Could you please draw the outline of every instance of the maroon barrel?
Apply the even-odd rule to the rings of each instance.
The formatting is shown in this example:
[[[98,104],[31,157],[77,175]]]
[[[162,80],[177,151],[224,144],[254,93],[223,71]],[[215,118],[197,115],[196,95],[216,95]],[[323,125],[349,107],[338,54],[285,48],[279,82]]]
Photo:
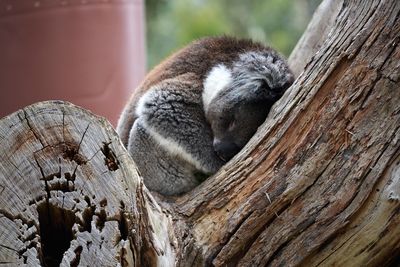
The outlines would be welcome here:
[[[145,68],[144,23],[144,9],[142,0],[36,0],[0,0],[0,118],[32,103],[45,100],[66,100],[90,110],[97,114],[105,117],[115,125],[119,114],[130,94],[144,76]]]

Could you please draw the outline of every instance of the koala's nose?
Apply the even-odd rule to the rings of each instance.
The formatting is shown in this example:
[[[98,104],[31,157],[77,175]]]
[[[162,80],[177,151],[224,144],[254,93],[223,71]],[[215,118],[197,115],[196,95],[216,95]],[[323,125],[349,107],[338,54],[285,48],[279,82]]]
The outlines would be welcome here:
[[[237,145],[232,142],[215,139],[214,138],[213,145],[214,149],[216,153],[222,160],[227,161],[229,160],[240,151],[240,149]]]

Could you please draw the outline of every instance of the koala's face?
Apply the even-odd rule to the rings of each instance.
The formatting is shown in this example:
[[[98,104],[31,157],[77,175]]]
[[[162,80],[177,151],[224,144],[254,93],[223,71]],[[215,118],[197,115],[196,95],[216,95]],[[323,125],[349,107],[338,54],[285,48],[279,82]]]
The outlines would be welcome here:
[[[255,101],[253,102],[238,103],[233,105],[224,105],[223,102],[210,109],[207,115],[214,136],[213,143],[214,149],[220,158],[227,161],[239,152],[254,134],[259,126],[264,122],[271,106],[271,103],[267,101]]]
[[[254,134],[259,126],[264,122],[272,105],[277,101],[290,86],[293,82],[294,78],[285,61],[276,53],[272,51],[264,52],[250,52],[241,54],[238,60],[233,64],[232,68],[228,68],[220,64],[210,72],[205,83],[205,92],[203,95],[203,102],[205,106],[206,117],[212,129],[214,139],[213,141],[214,149],[221,159],[227,161],[240,151]]]

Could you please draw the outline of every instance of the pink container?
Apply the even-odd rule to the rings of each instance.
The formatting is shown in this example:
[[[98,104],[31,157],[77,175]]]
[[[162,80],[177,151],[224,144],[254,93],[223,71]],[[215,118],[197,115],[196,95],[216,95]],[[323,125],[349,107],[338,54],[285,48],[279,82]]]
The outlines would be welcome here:
[[[105,117],[115,125],[119,114],[131,93],[143,77],[145,72],[144,21],[143,0],[36,0],[1,0],[0,8],[0,118],[34,102],[53,99],[66,100],[88,109],[97,114]]]

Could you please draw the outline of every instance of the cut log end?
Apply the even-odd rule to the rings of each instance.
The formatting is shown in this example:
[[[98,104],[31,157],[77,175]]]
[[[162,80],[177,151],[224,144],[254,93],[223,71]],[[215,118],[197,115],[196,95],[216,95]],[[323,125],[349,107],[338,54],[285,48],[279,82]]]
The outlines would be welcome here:
[[[118,137],[108,122],[84,110],[67,103],[55,102],[43,102],[26,108],[0,121],[0,146],[4,152],[1,156],[0,239],[0,261],[18,265],[23,264],[49,266],[57,266],[61,263],[66,265],[115,266],[119,264],[126,266],[133,262],[132,253],[134,246],[132,239],[135,234],[130,231],[137,208],[133,206],[132,198],[139,182],[135,166],[120,144]]]

